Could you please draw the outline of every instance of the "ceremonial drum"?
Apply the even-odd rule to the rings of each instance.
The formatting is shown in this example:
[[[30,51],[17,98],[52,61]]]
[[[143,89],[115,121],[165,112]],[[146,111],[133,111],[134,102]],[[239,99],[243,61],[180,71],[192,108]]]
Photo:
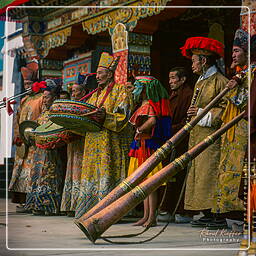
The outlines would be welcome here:
[[[33,132],[33,134],[35,138],[35,143],[37,147],[44,149],[52,149],[63,146],[67,143],[69,143],[77,138],[77,136],[72,133],[65,128],[56,124],[51,121],[48,121],[48,122],[42,125],[37,127]]]
[[[88,131],[91,132],[97,132],[102,129],[102,125],[95,120],[94,115],[97,109],[97,107],[87,103],[79,101],[61,99],[63,100],[55,100],[50,109],[49,119],[55,123],[71,130],[79,134],[83,134]]]

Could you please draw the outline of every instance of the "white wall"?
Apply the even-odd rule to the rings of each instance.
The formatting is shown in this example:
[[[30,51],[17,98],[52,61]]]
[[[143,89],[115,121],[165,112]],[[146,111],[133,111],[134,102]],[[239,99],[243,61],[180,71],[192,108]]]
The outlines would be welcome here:
[[[12,39],[7,39],[8,36],[16,32],[16,24],[13,22],[5,22],[5,39],[4,45],[1,52],[3,53],[3,89],[0,93],[0,101],[4,96],[9,97],[14,95],[14,84],[11,82],[12,80],[13,65],[15,56],[15,51],[13,50],[23,47],[22,35],[20,34],[11,38]],[[4,164],[4,158],[9,158],[14,156],[11,155],[12,141],[13,119],[13,115],[9,116],[5,108],[1,109],[1,125],[0,148],[0,164]]]

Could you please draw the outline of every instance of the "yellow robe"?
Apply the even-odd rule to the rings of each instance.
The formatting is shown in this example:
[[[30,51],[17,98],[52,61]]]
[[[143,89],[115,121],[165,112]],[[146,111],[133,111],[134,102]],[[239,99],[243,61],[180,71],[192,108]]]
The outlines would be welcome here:
[[[101,131],[97,132],[87,132],[85,138],[85,142],[81,178],[80,194],[76,211],[76,218],[78,218],[90,209],[100,200],[105,196],[123,180],[127,175],[129,160],[128,156],[129,146],[132,140],[132,128],[127,124],[130,117],[132,105],[131,98],[131,94],[127,92],[125,86],[121,85],[115,84],[113,88],[107,97],[103,105],[106,110],[106,118]],[[102,100],[107,89],[106,86],[101,92],[97,100],[97,93],[94,93],[87,102],[94,105],[99,104]]]
[[[226,133],[222,136],[221,157],[219,169],[219,174],[217,186],[214,197],[214,203],[212,211],[215,213],[223,213],[233,211],[240,211],[244,210],[243,202],[238,196],[240,186],[244,160],[246,151],[248,144],[248,123],[246,120],[242,119]],[[244,76],[242,84],[238,87],[234,88],[227,96],[229,102],[222,118],[224,124],[232,119],[242,111],[243,111],[246,106],[247,102],[248,88],[248,76]],[[233,104],[230,99],[238,95],[245,95],[244,99],[240,105]]]
[[[215,191],[218,175],[218,168],[220,157],[220,151],[221,139],[218,139],[215,143],[210,146],[192,161],[191,169],[190,167],[186,184],[185,199],[185,210],[203,210],[212,208],[214,191]],[[218,72],[209,77],[196,83],[195,87],[200,89],[195,105],[197,108],[203,108],[223,90],[228,81],[223,75]],[[196,125],[190,134],[189,144],[189,148],[191,148],[203,140],[215,131],[220,128],[222,122],[221,117],[225,108],[225,100],[222,99],[210,110],[212,117],[211,127],[204,127]]]

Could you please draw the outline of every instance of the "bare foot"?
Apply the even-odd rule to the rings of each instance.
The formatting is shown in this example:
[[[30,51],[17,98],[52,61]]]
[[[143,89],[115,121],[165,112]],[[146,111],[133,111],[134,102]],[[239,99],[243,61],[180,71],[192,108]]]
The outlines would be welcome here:
[[[142,226],[145,227],[153,227],[157,226],[157,223],[155,219],[151,220],[149,219],[145,222],[144,223]]]
[[[145,218],[143,218],[133,224],[133,226],[141,226],[148,220]]]

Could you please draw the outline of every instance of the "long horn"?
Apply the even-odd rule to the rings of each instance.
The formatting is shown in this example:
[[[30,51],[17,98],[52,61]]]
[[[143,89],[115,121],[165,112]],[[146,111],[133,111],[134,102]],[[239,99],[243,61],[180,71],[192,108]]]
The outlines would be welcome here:
[[[154,175],[147,179],[142,183],[104,209],[99,212],[88,219],[81,218],[75,221],[75,223],[84,233],[90,241],[94,243],[111,225],[115,223],[119,220],[128,212],[141,202],[150,194],[163,184],[164,182],[168,180],[175,175],[181,170],[184,169],[188,162],[195,158],[197,156],[223,134],[231,127],[237,123],[244,117],[245,111],[244,111],[231,121],[218,130],[184,154],[162,169]]]
[[[32,84],[31,88],[26,89],[24,92],[20,93],[5,99],[5,100],[0,101],[0,109],[5,107],[7,106],[7,102],[8,102],[24,95],[28,94],[32,92],[35,92],[36,93],[40,91],[40,89],[45,88],[46,88],[46,82],[44,81],[40,82],[36,82]]]
[[[8,98],[4,101],[5,100],[0,101],[0,108],[2,108],[6,107],[6,102],[9,101],[14,100],[14,99],[22,96],[27,94],[33,90],[31,89],[27,89],[27,90],[21,93],[15,95]]]
[[[209,111],[231,88],[227,87],[222,91],[205,107],[203,111],[192,120],[188,123],[161,147],[155,152],[141,165],[128,177],[124,180],[105,197],[96,205],[90,210],[81,217],[83,220],[88,218],[103,209],[123,195],[128,192],[141,182],[142,182],[145,177],[164,159],[165,159],[174,148],[176,146],[181,142],[184,137],[188,135],[193,128]]]

